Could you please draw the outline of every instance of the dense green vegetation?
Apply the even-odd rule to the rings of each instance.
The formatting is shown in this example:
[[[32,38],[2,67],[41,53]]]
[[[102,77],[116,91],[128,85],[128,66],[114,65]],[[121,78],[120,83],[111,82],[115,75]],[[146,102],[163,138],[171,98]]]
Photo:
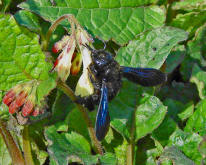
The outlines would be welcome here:
[[[28,85],[27,90],[36,97],[34,107],[42,112],[37,117],[33,114],[21,119],[17,113],[11,115],[7,106],[2,103],[0,107],[0,164],[5,165],[15,164],[40,165],[65,165],[74,163],[91,165],[96,164],[110,165],[117,164],[154,165],[159,163],[165,165],[170,164],[181,165],[206,164],[206,45],[206,0],[186,0],[182,1],[174,0],[77,0],[32,0],[22,1],[0,0],[0,99],[1,103],[8,90],[17,88],[25,91],[25,84],[31,83],[32,88]],[[64,14],[72,14],[83,28],[94,38],[93,46],[97,49],[103,48],[102,40],[106,42],[106,50],[116,55],[115,58],[122,66],[157,68],[168,74],[168,80],[165,84],[155,87],[144,87],[131,83],[125,79],[119,93],[109,104],[109,110],[111,121],[109,130],[104,140],[100,144],[94,136],[94,125],[97,111],[90,112],[74,102],[74,94],[75,88],[82,71],[75,75],[70,74],[66,82],[60,82],[56,71],[50,72],[52,66],[58,55],[52,52],[53,45],[65,35],[71,32],[71,27],[68,21],[61,21],[48,42],[48,29],[56,20]],[[35,90],[35,95],[31,93]]]

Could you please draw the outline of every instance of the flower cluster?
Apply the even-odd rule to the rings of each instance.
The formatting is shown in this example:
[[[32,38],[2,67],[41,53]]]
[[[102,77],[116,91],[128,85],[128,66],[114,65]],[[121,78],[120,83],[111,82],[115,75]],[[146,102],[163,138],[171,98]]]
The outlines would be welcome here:
[[[20,84],[19,84],[14,87],[7,92],[3,99],[3,103],[7,105],[9,108],[9,113],[12,114],[16,113],[20,114],[24,117],[32,116],[36,116],[42,113],[43,113],[43,109],[36,105],[36,100],[37,102],[36,96],[37,84],[35,81],[32,81]]]
[[[70,36],[68,35],[64,36],[61,40],[55,43],[52,49],[53,53],[61,52],[55,62],[52,69],[53,70],[57,71],[59,77],[64,83],[68,77],[71,72],[72,75],[76,75],[80,70],[83,62],[83,73],[80,78],[77,84],[75,94],[78,95],[84,96],[92,94],[94,90],[88,76],[88,69],[87,69],[90,63],[92,62],[91,57],[91,53],[85,46],[86,44],[89,45],[93,42],[93,40],[90,36],[82,27],[78,26],[77,27],[74,32]]]

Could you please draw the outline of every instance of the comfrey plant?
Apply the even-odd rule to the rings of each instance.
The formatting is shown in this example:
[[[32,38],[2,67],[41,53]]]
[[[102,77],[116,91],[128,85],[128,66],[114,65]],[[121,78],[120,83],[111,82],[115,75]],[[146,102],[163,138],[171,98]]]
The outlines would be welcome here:
[[[71,26],[71,34],[63,36],[61,40],[55,43],[52,49],[53,53],[59,53],[58,57],[54,63],[53,67],[49,72],[57,72],[58,79],[63,82],[66,81],[70,74],[75,75],[79,72],[83,62],[83,71],[81,76],[77,84],[75,94],[83,96],[87,95],[92,94],[93,90],[94,90],[88,76],[88,72],[87,68],[92,61],[91,58],[91,51],[86,48],[85,45],[90,45],[93,41],[91,37],[77,22],[72,15],[69,19]],[[7,92],[3,99],[3,103],[9,107],[9,113],[12,114],[16,113],[20,114],[21,113],[23,117],[36,116],[43,113],[43,109],[36,107],[36,91],[38,84],[38,82],[34,80],[28,82],[17,85]]]
[[[48,31],[46,44],[43,45],[43,49],[46,50],[50,37],[52,33],[60,22],[66,18],[69,22],[71,27],[71,31],[67,35],[63,36],[61,40],[57,41],[53,46],[52,51],[54,53],[59,53],[59,54],[52,67],[49,72],[52,74],[57,73],[56,85],[68,95],[77,105],[79,109],[82,113],[84,117],[87,124],[89,133],[93,143],[98,152],[102,154],[103,152],[100,144],[96,138],[94,129],[91,121],[84,107],[80,105],[76,101],[78,97],[82,97],[90,95],[94,92],[94,87],[91,82],[89,76],[88,70],[88,66],[92,63],[91,52],[86,45],[92,46],[93,38],[82,28],[73,15],[64,15],[56,20],[53,24]],[[32,80],[16,85],[10,90],[6,93],[3,99],[3,103],[9,107],[9,113],[13,115],[17,119],[18,123],[22,125],[32,123],[31,117],[36,117],[41,116],[47,111],[46,109],[48,108],[45,95],[43,99],[39,100],[37,90],[40,84],[37,80]],[[83,68],[82,73],[76,85],[75,92],[74,92],[66,85],[66,81],[70,75],[76,75],[81,69],[83,63]]]

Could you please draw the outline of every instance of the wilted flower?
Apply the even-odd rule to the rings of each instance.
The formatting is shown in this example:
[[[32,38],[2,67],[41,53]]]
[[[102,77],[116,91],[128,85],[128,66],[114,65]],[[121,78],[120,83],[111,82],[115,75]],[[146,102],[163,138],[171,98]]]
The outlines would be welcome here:
[[[36,116],[42,112],[43,112],[41,109],[41,112],[38,105],[36,105],[37,100],[36,97],[37,84],[38,85],[36,81],[31,81],[25,83],[19,84],[14,87],[7,92],[3,99],[3,103],[7,105],[9,108],[9,113],[11,114],[18,113],[18,115],[21,111],[21,115],[24,117],[30,116]]]

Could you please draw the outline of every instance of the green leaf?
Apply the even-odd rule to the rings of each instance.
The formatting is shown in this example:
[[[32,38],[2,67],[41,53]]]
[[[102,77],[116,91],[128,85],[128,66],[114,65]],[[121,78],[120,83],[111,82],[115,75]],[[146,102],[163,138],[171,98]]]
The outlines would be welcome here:
[[[181,120],[178,118],[178,113],[180,113],[183,108],[184,110],[184,104],[178,101],[168,98],[169,99],[165,99],[164,101],[164,105],[168,106],[168,111],[167,115],[171,117],[173,120],[177,122]]]
[[[168,116],[169,116],[177,122],[183,121],[189,117],[193,114],[194,106],[193,102],[189,102],[186,104],[184,104],[176,100],[174,100],[169,98],[164,100],[164,105],[168,106],[168,114],[167,112]]]
[[[34,14],[28,11],[24,10],[21,10],[17,12],[17,14],[16,12],[14,16],[17,22],[21,25],[22,25],[35,32],[40,32],[41,30],[41,28],[38,16],[37,16]]]
[[[184,79],[184,80],[188,81],[191,75],[192,69],[194,64],[196,63],[201,66],[204,67],[206,66],[206,60],[204,59],[206,51],[206,47],[205,45],[206,43],[205,38],[206,34],[205,29],[206,31],[206,26],[205,24],[199,28],[195,33],[195,38],[194,36],[193,40],[189,41],[187,45],[187,53],[186,57],[181,65],[180,71]]]
[[[206,66],[206,62],[204,58],[202,57],[206,57],[205,53],[206,53],[206,24],[204,25],[197,30],[196,33],[195,38],[191,41],[189,41],[187,45],[188,45],[187,53],[188,53],[190,57],[199,62],[199,64],[204,65],[202,66]]]
[[[183,103],[183,104],[187,104],[191,100],[195,102],[199,101],[199,98],[197,89],[195,84],[172,81],[172,83],[168,85],[162,87],[159,93],[158,92],[158,97],[162,99],[160,100],[164,100],[169,98]]]
[[[100,156],[100,161],[101,165],[116,165],[117,163],[117,161],[114,155],[115,154],[109,153],[105,153],[101,158]]]
[[[204,0],[188,0],[184,1],[174,2],[172,5],[172,9],[175,10],[184,10],[189,11],[198,10],[202,10],[206,8],[206,1]]]
[[[179,150],[175,147],[168,147],[168,149],[167,147],[162,155],[161,154],[160,160],[168,159],[172,160],[173,164],[180,165],[194,165],[194,162],[188,158]]]
[[[111,119],[111,124],[114,129],[127,139],[129,139],[130,135],[131,119],[133,113],[135,109],[136,98],[137,92],[137,85],[134,84],[128,81],[124,81],[121,89],[118,95],[113,99],[109,105],[109,111]]]
[[[196,63],[193,67],[192,74],[191,79],[190,77],[190,82],[195,83],[197,87],[199,93],[199,97],[202,99],[204,99],[206,96],[206,86],[205,88],[206,82],[206,72],[201,69]]]
[[[205,164],[206,161],[205,156],[206,158],[206,138],[205,140],[206,135],[204,135],[202,141],[200,143],[198,148],[200,153],[201,153],[203,160],[202,159],[202,164]]]
[[[200,135],[193,133],[189,133],[181,131],[183,130],[178,129],[169,137],[170,143],[167,145],[171,146],[175,146],[183,152],[186,156],[194,161],[196,162],[194,163],[200,164],[202,157],[199,151],[198,150],[199,143],[202,141],[202,137]]]
[[[168,73],[169,73],[173,72],[176,67],[181,64],[184,58],[186,51],[184,46],[182,45],[178,45],[176,46],[175,46],[168,56],[166,60],[166,70],[164,70]]]
[[[108,8],[112,8],[129,7],[136,7],[146,5],[157,2],[157,0],[137,0],[110,0],[108,4],[108,1],[106,0],[97,1],[93,0],[84,0],[80,1],[74,0],[64,0],[62,1],[56,1],[56,5],[59,6],[64,6],[76,8]]]
[[[159,142],[159,144],[160,142],[162,146],[166,146],[168,144],[169,140],[169,138],[178,127],[176,123],[175,123],[173,119],[172,119],[168,116],[167,115],[159,127],[152,132],[152,138],[153,138]]]
[[[48,153],[46,151],[40,150],[36,144],[35,143],[31,143],[33,157],[35,165],[43,165],[45,162],[48,156]]]
[[[205,158],[206,156],[206,139],[205,138],[206,136],[204,135],[203,139],[199,145],[199,149],[198,147],[200,154],[201,152],[202,157]]]
[[[95,156],[91,155],[91,149],[89,144],[86,139],[82,136],[74,132],[70,133],[71,134],[65,133],[57,133],[55,128],[56,127],[52,126],[45,130],[45,134],[46,138],[49,143],[49,145],[48,150],[51,157],[55,160],[56,164],[61,165],[66,165],[70,162],[77,162],[82,163],[86,165],[89,165],[96,164],[98,160],[99,159]]]
[[[55,75],[50,75],[49,70],[51,69],[51,65],[45,61],[45,56],[43,53],[39,44],[39,37],[35,34],[28,31],[27,29],[19,27],[12,16],[0,14],[0,19],[0,64],[1,66],[0,71],[1,75],[0,80],[0,90],[4,91],[4,92],[8,90],[12,87],[19,83],[32,80],[34,79],[38,80],[37,96],[38,100],[39,105],[46,94],[47,96],[51,89],[52,89],[56,86]]]
[[[130,42],[127,46],[120,49],[116,58],[118,62],[122,65],[126,66],[139,67],[143,67],[160,68],[161,66],[164,62],[171,50],[178,42],[183,41],[187,39],[187,33],[184,31],[180,29],[169,27],[161,27],[163,28],[158,28],[144,33],[140,35],[137,39]]]
[[[164,118],[167,110],[167,107],[164,106],[158,98],[154,96],[150,96],[146,102],[138,107],[136,113],[136,140],[137,140],[143,137],[149,133],[150,133],[160,125]]]
[[[135,163],[133,164],[145,164],[152,165],[156,164],[154,162],[157,158],[158,156],[159,158],[160,154],[158,150],[155,146],[154,141],[148,136],[145,137],[139,140],[136,146],[134,147],[136,147],[135,152]]]
[[[12,165],[12,160],[11,159],[5,143],[4,142],[4,141],[1,135],[0,136],[0,164],[3,165]]]
[[[8,105],[7,107],[5,104],[1,103],[0,108],[0,120],[8,120],[10,116],[9,111]]]
[[[139,7],[131,7],[134,2],[127,4],[127,2],[115,5],[116,1],[112,1],[108,6],[108,1],[101,1],[103,5],[101,6],[98,2],[94,0],[90,0],[90,2],[84,1],[75,1],[68,2],[68,7],[64,2],[59,6],[53,6],[47,3],[46,4],[41,1],[29,0],[23,3],[19,7],[29,10],[41,16],[46,20],[53,22],[62,15],[67,14],[72,14],[75,16],[82,26],[86,27],[91,33],[105,40],[113,39],[115,41],[119,44],[125,44],[129,41],[135,38],[137,34],[139,34],[144,31],[162,26],[165,20],[165,14],[163,10],[157,6]],[[67,27],[68,23],[65,21],[61,23]]]
[[[187,45],[187,52],[186,57],[181,65],[180,71],[182,75],[184,80],[187,81],[188,81],[191,75],[192,71],[192,69],[195,63],[196,63],[201,66],[204,67],[206,66],[206,60],[204,59],[206,52],[206,37],[205,39],[206,33],[206,25],[203,25],[196,31],[195,36],[193,39],[194,40],[189,41]]]
[[[56,98],[52,107],[52,117],[50,121],[50,123],[56,123],[54,122],[64,121],[68,124],[68,121],[65,121],[66,120],[64,119],[69,120],[65,118],[68,118],[69,112],[70,114],[72,110],[73,110],[75,106],[73,102],[62,92],[58,90],[57,93]]]
[[[203,100],[198,104],[194,113],[188,120],[186,124],[186,126],[184,130],[188,132],[194,132],[200,134],[202,136],[206,134],[206,126],[205,128],[206,122],[206,110],[205,112],[206,104],[206,99]]]
[[[206,11],[202,11],[204,12],[191,12],[184,14],[178,14],[175,19],[174,18],[170,24],[170,26],[174,26],[175,27],[180,28],[188,32],[190,37],[194,35],[197,29],[205,23],[206,19]]]
[[[178,114],[178,117],[183,121],[190,117],[193,113],[194,111],[194,103],[192,102],[188,102],[184,107],[182,111]]]
[[[12,1],[13,0],[3,0],[3,2],[0,1],[0,10],[5,13]]]
[[[82,114],[77,108],[73,108],[71,112],[69,113],[68,118],[68,124],[69,130],[74,131],[80,134],[86,138],[88,140],[90,140],[89,133],[88,135],[88,130],[85,120],[82,115]]]
[[[126,164],[126,159],[127,149],[128,143],[125,138],[122,143],[120,144],[122,145],[117,145],[114,149],[115,154],[118,161],[118,164]]]
[[[159,99],[155,97],[150,95],[146,89],[141,87],[137,88],[138,86],[128,81],[123,81],[123,84],[119,94],[112,101],[110,105],[109,104],[109,109],[111,120],[111,126],[124,137],[128,140],[130,139],[131,127],[134,121],[133,121],[132,117],[135,112],[136,123],[135,121],[136,133],[136,140],[150,133],[156,128],[158,127],[164,118],[164,117],[166,113],[166,109],[163,105],[159,100]],[[139,105],[136,109],[136,104]]]
[[[184,81],[189,81],[189,80],[191,76],[193,66],[197,61],[191,58],[190,56],[186,55],[186,56],[181,64],[180,71],[182,77]]]

